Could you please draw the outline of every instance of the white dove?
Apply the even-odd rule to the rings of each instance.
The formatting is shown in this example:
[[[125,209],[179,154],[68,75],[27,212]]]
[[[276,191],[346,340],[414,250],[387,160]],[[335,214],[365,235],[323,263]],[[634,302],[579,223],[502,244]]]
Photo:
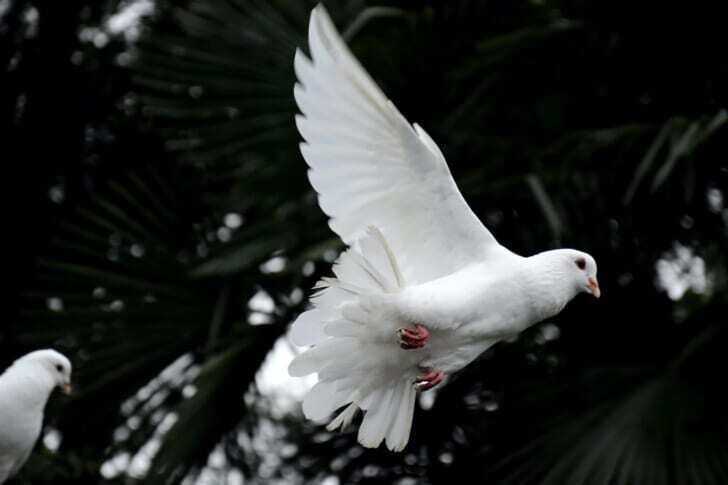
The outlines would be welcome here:
[[[349,247],[332,267],[337,278],[323,278],[311,300],[314,308],[297,317],[290,334],[295,344],[311,347],[293,359],[288,372],[295,377],[318,373],[318,382],[303,399],[303,412],[309,419],[322,420],[342,406],[346,406],[327,426],[331,430],[348,425],[359,408],[365,412],[357,438],[364,447],[378,447],[384,439],[388,448],[400,452],[409,441],[416,392],[436,386],[446,375],[462,368],[495,343],[557,313],[581,291],[600,297],[595,259],[583,252],[567,249],[547,251],[525,258],[501,246],[470,209],[456,186],[440,148],[418,124],[410,125],[355,59],[338,34],[325,9],[320,4],[312,10],[309,27],[310,60],[298,49],[293,63],[298,80],[293,92],[301,113],[295,120],[302,136],[301,153],[310,167],[309,180],[319,195],[319,205],[330,218],[330,226]]]
[[[41,432],[45,405],[52,391],[59,386],[67,394],[71,392],[71,364],[65,356],[53,350],[37,350],[17,359],[0,377],[0,484],[15,475],[27,460]]]

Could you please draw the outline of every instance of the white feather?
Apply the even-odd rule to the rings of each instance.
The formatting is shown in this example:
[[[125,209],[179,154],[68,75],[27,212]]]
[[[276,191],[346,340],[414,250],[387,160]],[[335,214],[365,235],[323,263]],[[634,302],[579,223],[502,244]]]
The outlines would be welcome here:
[[[320,421],[326,418],[337,408],[344,404],[349,394],[345,391],[338,390],[335,383],[327,381],[319,381],[304,398],[302,408],[305,416],[309,419],[316,421]]]
[[[327,425],[327,430],[332,431],[341,428],[342,430],[348,426],[351,422],[354,416],[359,409],[356,404],[352,403],[345,408],[340,414]]]
[[[406,381],[401,384],[400,399],[398,409],[395,415],[396,417],[391,425],[386,437],[386,443],[389,448],[394,451],[402,451],[409,440],[411,430],[416,394],[415,388],[408,382]]]
[[[424,282],[456,271],[474,260],[488,256],[490,246],[498,246],[494,238],[471,211],[458,191],[440,150],[431,138],[419,127],[412,127],[380,90],[343,43],[324,8],[319,5],[312,11],[309,29],[309,44],[312,61],[298,50],[294,62],[298,83],[293,92],[303,116],[297,117],[297,125],[307,143],[301,145],[302,154],[312,170],[309,175],[312,184],[319,194],[321,207],[332,218],[331,226],[347,244],[351,244],[365,233],[367,226],[375,225],[382,231],[395,254],[409,253],[409,257],[400,259],[402,276],[411,284]]]
[[[291,329],[290,337],[295,344],[302,346],[312,345],[326,338],[321,321],[324,316],[323,312],[316,310],[310,310],[301,314],[294,323]]]
[[[326,323],[324,329],[326,335],[334,337],[346,337],[365,338],[366,330],[361,324],[346,320],[339,320]]]
[[[372,399],[359,429],[358,440],[363,446],[372,448],[378,446],[384,439],[393,417],[392,409],[394,400],[396,400],[395,392],[400,390],[393,387],[384,387],[377,392]]]
[[[338,339],[327,338],[303,353],[298,355],[291,363],[288,370],[290,375],[296,377],[302,377],[316,372],[330,362],[340,360],[357,351],[357,342],[353,339],[340,338]]]

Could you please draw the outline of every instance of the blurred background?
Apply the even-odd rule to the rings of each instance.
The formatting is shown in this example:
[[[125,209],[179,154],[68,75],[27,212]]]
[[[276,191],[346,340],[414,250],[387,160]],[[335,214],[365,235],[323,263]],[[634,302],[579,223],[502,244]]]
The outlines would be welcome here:
[[[68,355],[75,365],[75,396],[51,398],[44,435],[15,484],[101,483],[270,484],[728,484],[728,404],[725,393],[728,347],[728,207],[728,62],[721,2],[632,2],[605,0],[324,1],[357,56],[409,120],[419,122],[440,145],[468,202],[504,245],[524,255],[562,246],[586,249],[598,260],[602,300],[578,297],[561,315],[493,348],[440,389],[420,395],[411,442],[402,454],[361,448],[352,431],[336,435],[303,420],[297,401],[312,382],[288,378],[285,366],[297,350],[285,338],[290,323],[304,307],[311,288],[341,249],[318,207],[297,147],[292,62],[295,47],[304,45],[311,0],[0,0],[0,130],[7,212],[4,224],[10,303],[0,325],[0,368],[31,349],[52,346]]]

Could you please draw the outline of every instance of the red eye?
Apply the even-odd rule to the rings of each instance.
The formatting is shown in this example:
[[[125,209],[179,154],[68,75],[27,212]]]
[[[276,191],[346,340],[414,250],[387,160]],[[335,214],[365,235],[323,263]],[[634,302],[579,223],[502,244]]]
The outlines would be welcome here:
[[[581,270],[584,270],[586,266],[586,262],[585,259],[581,258],[580,258],[575,261],[576,266]]]

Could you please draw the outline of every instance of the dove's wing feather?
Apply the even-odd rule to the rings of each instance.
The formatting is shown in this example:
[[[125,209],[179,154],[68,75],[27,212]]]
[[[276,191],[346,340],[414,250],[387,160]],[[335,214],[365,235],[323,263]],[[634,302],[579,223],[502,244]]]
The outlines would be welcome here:
[[[310,60],[298,50],[294,64],[299,83],[294,87],[294,96],[303,115],[296,118],[297,126],[305,141],[301,146],[302,154],[310,167],[309,178],[319,195],[320,206],[330,218],[330,227],[349,245],[360,237],[369,225],[377,226],[384,234],[399,262],[406,284],[416,284],[449,274],[476,260],[483,260],[507,252],[477,218],[464,200],[453,179],[443,155],[435,143],[420,126],[410,125],[367,74],[342,41],[323,7],[319,6],[312,12],[309,29]]]

